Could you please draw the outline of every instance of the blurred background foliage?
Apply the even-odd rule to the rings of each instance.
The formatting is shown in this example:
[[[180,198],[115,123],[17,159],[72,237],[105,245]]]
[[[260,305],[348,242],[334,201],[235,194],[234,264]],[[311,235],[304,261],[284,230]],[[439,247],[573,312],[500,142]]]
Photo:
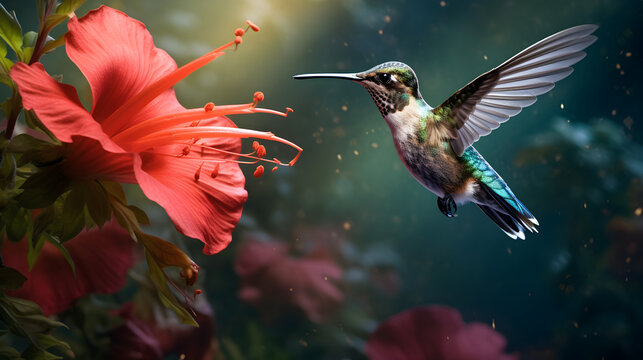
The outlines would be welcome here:
[[[271,131],[302,146],[305,153],[294,168],[284,168],[255,180],[251,167],[245,168],[249,198],[230,247],[218,255],[202,256],[200,243],[181,239],[161,209],[130,188],[130,202],[146,209],[154,228],[147,231],[180,244],[201,267],[201,288],[214,310],[212,334],[218,341],[213,352],[231,359],[312,359],[363,358],[363,344],[381,321],[408,308],[440,303],[458,309],[465,320],[490,324],[508,339],[508,352],[518,352],[522,359],[643,359],[642,331],[643,225],[643,133],[641,99],[643,2],[639,0],[510,1],[313,0],[175,1],[118,0],[102,2],[89,0],[76,14],[80,15],[104,2],[145,23],[159,47],[166,50],[181,65],[228,40],[233,30],[249,18],[262,27],[262,32],[245,37],[242,46],[192,75],[176,87],[178,100],[186,107],[249,102],[257,89],[266,93],[265,108],[292,107],[296,111],[287,118],[257,115],[234,119],[242,127]],[[290,76],[305,72],[359,71],[388,60],[400,60],[412,66],[418,75],[423,96],[434,107],[466,83],[536,41],[565,28],[584,23],[599,24],[598,41],[587,50],[588,57],[575,66],[575,73],[510,121],[475,145],[538,219],[542,227],[525,241],[512,241],[472,205],[460,208],[457,219],[447,219],[436,209],[434,196],[409,177],[397,156],[387,127],[365,91],[351,83],[327,80],[296,82]],[[308,266],[310,259],[326,259],[341,268],[340,301],[314,296],[315,301],[338,302],[321,318],[311,318],[299,302],[266,317],[261,308],[239,301],[242,280],[234,268],[242,246],[252,240],[285,245],[285,261]],[[108,351],[110,342],[107,329],[116,327],[119,320],[105,320],[105,310],[132,298],[137,288],[135,270],[130,285],[114,297],[92,297],[59,318],[62,322],[82,321],[84,326],[60,333],[71,340],[78,358]],[[77,87],[83,103],[91,104],[91,94],[86,81],[61,50],[44,59],[45,65],[64,74],[64,81]],[[33,1],[3,1],[4,7],[15,10],[25,30],[38,28]],[[266,143],[269,157],[289,149]]]

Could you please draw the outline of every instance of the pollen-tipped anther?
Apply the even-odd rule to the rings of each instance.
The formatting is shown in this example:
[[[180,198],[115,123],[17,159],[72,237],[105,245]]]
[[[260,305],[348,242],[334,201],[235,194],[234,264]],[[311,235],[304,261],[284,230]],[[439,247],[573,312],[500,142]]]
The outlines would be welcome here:
[[[264,172],[264,168],[263,165],[259,165],[254,172],[253,175],[256,178],[258,178],[262,176]]]
[[[246,20],[247,25],[248,23],[248,28],[250,28],[255,32],[256,32],[260,31],[260,27],[255,24],[250,20]]]
[[[256,153],[259,158],[261,158],[267,154],[265,153],[267,153],[264,145],[259,145],[256,150]]]
[[[237,36],[243,36],[245,32],[246,31],[241,28],[237,28],[234,33],[236,37]]]
[[[211,178],[217,178],[215,177],[219,174],[220,168],[220,163],[217,163],[214,167],[212,172],[211,174]]]
[[[204,107],[204,111],[206,112],[210,112],[214,109],[215,105],[213,102],[208,102]]]
[[[197,183],[200,177],[200,173],[204,163],[202,162],[197,169],[194,175],[194,178]]]

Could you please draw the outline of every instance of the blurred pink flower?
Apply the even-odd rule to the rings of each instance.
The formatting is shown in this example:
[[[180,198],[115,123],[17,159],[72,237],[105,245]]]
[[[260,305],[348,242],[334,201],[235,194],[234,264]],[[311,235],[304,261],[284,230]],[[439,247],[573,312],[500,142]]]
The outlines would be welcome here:
[[[407,310],[390,318],[380,325],[367,342],[366,352],[371,360],[514,360],[520,357],[516,354],[505,354],[504,350],[507,343],[506,338],[487,325],[480,323],[473,323],[465,324],[459,312],[452,308],[441,306],[426,306]]]
[[[293,257],[288,254],[289,249],[285,244],[274,241],[261,241],[257,239],[261,235],[251,235],[241,246],[236,258],[235,269],[242,281],[238,295],[241,300],[261,309],[263,317],[269,322],[285,312],[294,310],[303,313],[308,320],[319,323],[328,319],[337,309],[344,299],[343,293],[338,287],[337,283],[342,280],[342,270],[334,261],[323,254],[312,252],[300,257]]]
[[[90,293],[115,293],[125,285],[127,272],[133,262],[133,249],[134,243],[128,232],[114,220],[107,223],[100,229],[94,229],[80,234],[64,244],[75,264],[76,276],[60,251],[52,244],[46,241],[31,271],[28,271],[26,238],[16,244],[5,240],[2,246],[2,260],[4,265],[17,269],[28,279],[20,289],[6,291],[9,295],[34,301],[41,307],[45,315],[52,315],[66,310],[78,299]]]
[[[147,303],[142,309],[138,309],[136,304],[131,302],[126,304],[117,312],[124,320],[124,324],[115,330],[112,335],[112,345],[109,351],[110,358],[126,360],[130,359],[149,360],[164,359],[169,355],[178,355],[174,358],[183,358],[193,360],[200,360],[213,359],[216,351],[217,346],[215,335],[214,313],[205,297],[201,295],[197,299],[193,307],[199,327],[181,323],[177,317],[159,307],[149,307]]]

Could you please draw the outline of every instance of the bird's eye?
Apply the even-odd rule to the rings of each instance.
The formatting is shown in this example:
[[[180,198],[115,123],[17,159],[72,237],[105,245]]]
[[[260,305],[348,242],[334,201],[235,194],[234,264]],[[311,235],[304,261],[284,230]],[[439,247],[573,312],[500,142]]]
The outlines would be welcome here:
[[[391,75],[387,73],[382,73],[377,75],[379,81],[383,84],[387,84],[391,82]]]

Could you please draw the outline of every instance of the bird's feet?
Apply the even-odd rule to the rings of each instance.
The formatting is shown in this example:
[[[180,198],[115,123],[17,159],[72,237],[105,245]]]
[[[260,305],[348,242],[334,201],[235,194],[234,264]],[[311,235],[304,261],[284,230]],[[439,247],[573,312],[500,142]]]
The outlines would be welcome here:
[[[456,211],[457,213],[457,207],[455,202],[453,198],[450,194],[445,194],[445,196],[441,198],[442,197],[438,197],[437,201],[438,205],[438,207],[442,213],[448,217],[453,217],[457,216]]]

